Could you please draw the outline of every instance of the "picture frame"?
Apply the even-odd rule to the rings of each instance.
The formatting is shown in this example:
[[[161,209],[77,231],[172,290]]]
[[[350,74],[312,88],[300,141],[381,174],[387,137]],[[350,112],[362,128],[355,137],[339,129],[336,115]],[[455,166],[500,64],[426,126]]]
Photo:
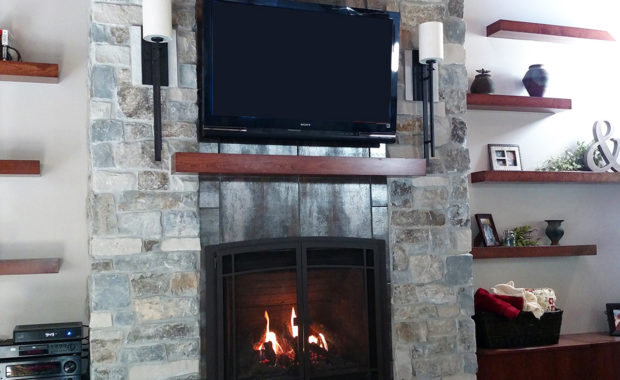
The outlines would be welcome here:
[[[608,323],[609,327],[609,332],[611,336],[620,336],[620,303],[607,303],[606,306]]]
[[[519,171],[523,170],[522,167],[519,145],[509,144],[488,144],[489,163],[490,163],[491,170],[508,171]]]
[[[475,218],[480,232],[479,235],[481,241],[485,247],[491,247],[500,246],[501,244],[493,219],[491,214],[475,214]]]

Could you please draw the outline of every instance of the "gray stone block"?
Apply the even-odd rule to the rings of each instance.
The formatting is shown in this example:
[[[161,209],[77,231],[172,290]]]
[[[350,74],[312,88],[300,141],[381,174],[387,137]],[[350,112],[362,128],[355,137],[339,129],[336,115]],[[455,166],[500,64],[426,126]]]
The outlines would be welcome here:
[[[467,127],[465,121],[460,118],[453,117],[451,120],[451,127],[452,125],[451,134],[451,140],[459,144],[463,144],[466,140]]]
[[[120,360],[125,363],[149,362],[152,361],[161,361],[166,360],[166,352],[164,344],[155,344],[157,345],[141,346],[139,347],[123,348],[121,352]]]
[[[467,90],[468,86],[467,79],[467,72],[464,65],[458,64],[448,64],[446,65],[440,65],[439,72],[439,88],[443,90],[453,89],[460,90]]]
[[[417,286],[411,283],[405,284],[392,286],[392,303],[396,305],[409,304],[414,304],[420,302],[417,292]]]
[[[388,207],[372,207],[372,238],[379,239],[388,240],[388,227],[389,223],[388,216]]]
[[[299,236],[298,185],[295,180],[273,179],[264,177],[253,179],[223,180],[221,184],[220,209],[222,226],[221,226],[223,242],[227,242],[254,239],[293,236]]]
[[[475,313],[474,304],[473,293],[474,295],[473,288],[470,286],[459,289],[458,296],[458,305],[463,315],[471,316]]]
[[[452,144],[447,144],[439,148],[439,153],[444,160],[444,166],[447,172],[467,172],[470,167],[470,162],[469,151],[462,146],[454,143],[450,143]]]
[[[384,207],[388,205],[387,184],[385,183],[374,183],[371,185],[372,205],[374,207]]]
[[[119,143],[114,145],[114,153],[116,165],[119,167],[129,169],[162,169],[162,163],[154,161],[154,145],[153,141],[139,141],[137,142]]]
[[[92,145],[91,146],[92,164],[93,168],[107,168],[114,167],[115,165],[113,150],[111,145],[107,143],[101,143]]]
[[[473,275],[472,269],[473,261],[471,254],[465,254],[463,255],[451,256],[446,258],[447,272],[445,281],[449,285],[469,285],[472,283]]]
[[[371,237],[370,192],[370,187],[368,183],[359,183],[354,180],[339,179],[326,181],[321,179],[302,178],[300,182],[300,210],[301,236],[328,236]]]
[[[445,40],[449,42],[462,45],[464,44],[466,29],[465,23],[462,18],[449,17],[444,19],[444,32]]]
[[[121,310],[116,313],[113,318],[113,323],[115,326],[124,327],[130,326],[134,325],[135,321],[135,314],[131,311],[125,310]]]
[[[180,64],[189,63],[197,63],[196,37],[194,32],[181,30],[177,30],[177,51],[178,61]]]
[[[153,127],[151,124],[141,123],[124,123],[124,140],[128,142],[139,140],[153,140]]]
[[[132,326],[128,334],[126,339],[129,344],[147,342],[155,340],[164,340],[168,339],[172,340],[177,339],[195,339],[199,334],[198,324],[194,322],[171,322],[169,323],[152,323],[136,325]]]
[[[425,284],[440,280],[443,278],[444,266],[443,261],[439,256],[433,255],[418,255],[409,257],[409,271],[410,269],[413,283],[420,284]]]
[[[160,273],[156,274],[150,273],[143,273],[141,274],[137,274],[131,275],[131,285],[134,296],[138,298],[156,295],[164,295],[168,293],[170,289],[171,275],[170,273]]]
[[[196,123],[178,122],[165,122],[162,127],[162,136],[165,138],[178,138],[197,139],[197,132]]]
[[[467,204],[456,204],[452,205],[448,208],[447,215],[450,225],[460,227],[468,227],[470,224],[469,208]]]
[[[219,207],[219,189],[220,183],[218,179],[211,180],[205,179],[201,179],[199,186],[199,208],[215,208]]]
[[[192,64],[180,64],[179,67],[179,86],[186,88],[197,88],[197,82],[196,65]]]
[[[425,342],[427,337],[426,323],[420,322],[398,322],[395,327],[397,342],[402,343],[408,344],[416,342]]]
[[[464,0],[449,0],[448,3],[448,12],[450,16],[458,17],[459,18],[463,18],[464,10]]]
[[[167,237],[192,237],[199,236],[199,219],[197,213],[194,211],[171,211],[164,213],[163,219],[163,234]]]
[[[412,201],[412,184],[411,179],[400,178],[398,179],[390,179],[388,183],[389,187],[389,200],[391,205],[395,207],[411,207]]]
[[[109,66],[96,65],[92,67],[91,78],[91,86],[92,96],[95,98],[99,98],[112,99],[115,93],[116,88],[115,77],[113,68]]]
[[[166,116],[167,114],[167,120],[173,121],[194,122],[198,119],[198,105],[193,103],[168,102]]]
[[[91,310],[111,310],[130,306],[129,280],[126,274],[121,274],[93,273],[91,276],[90,296],[91,302]]]
[[[115,120],[97,120],[92,123],[90,136],[92,142],[119,141],[123,140],[123,125],[121,121]]]
[[[413,226],[441,226],[445,224],[445,216],[441,211],[413,210],[393,210],[391,220],[392,224],[396,226],[408,227]]]
[[[175,252],[173,253],[155,253],[124,256],[116,256],[114,259],[114,266],[118,271],[127,272],[156,272],[163,273],[177,271],[192,271],[197,269],[197,258],[195,253],[191,252]]]
[[[98,260],[100,261],[95,261],[91,262],[91,271],[94,272],[101,272],[110,271],[114,269],[112,260]]]
[[[440,89],[440,96],[445,102],[446,110],[446,114],[453,115],[460,115],[464,114],[467,110],[466,99],[466,89]]]
[[[123,234],[145,238],[157,238],[161,237],[162,228],[161,227],[161,213],[157,211],[151,211],[147,212],[139,212],[121,213],[118,215],[119,223],[119,231]]]
[[[219,213],[219,209],[215,208],[202,208],[199,210],[200,216],[200,239],[202,245],[212,245],[220,243],[220,230]]]
[[[195,358],[199,356],[200,343],[198,339],[194,339],[190,340],[186,340],[172,343],[166,343],[166,351],[168,360],[181,360],[191,358]]]
[[[173,14],[173,25],[176,25],[178,27],[187,29],[192,30],[196,30],[196,13],[195,9],[174,9]]]
[[[91,216],[90,220],[93,235],[108,235],[117,233],[119,231],[118,226],[118,221],[116,215],[116,207],[114,198],[112,194],[94,194],[91,198],[91,202],[90,206],[91,210]]]
[[[427,341],[426,350],[425,354],[429,356],[454,354],[456,352],[457,342],[456,335],[452,335],[450,336],[436,336],[430,337]]]

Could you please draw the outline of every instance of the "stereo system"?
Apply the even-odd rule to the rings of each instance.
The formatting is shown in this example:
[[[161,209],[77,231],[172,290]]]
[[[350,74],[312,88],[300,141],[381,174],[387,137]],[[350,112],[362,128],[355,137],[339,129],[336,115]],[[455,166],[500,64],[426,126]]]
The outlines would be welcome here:
[[[80,380],[88,365],[88,360],[82,357],[83,348],[82,343],[82,322],[77,322],[65,323],[16,326],[13,332],[13,340],[0,342],[0,380]]]

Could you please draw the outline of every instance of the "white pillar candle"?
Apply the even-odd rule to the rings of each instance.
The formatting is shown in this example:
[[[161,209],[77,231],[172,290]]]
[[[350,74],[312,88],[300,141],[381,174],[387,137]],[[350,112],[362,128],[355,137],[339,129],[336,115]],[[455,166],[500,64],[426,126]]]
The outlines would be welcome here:
[[[150,42],[156,42],[154,39],[162,38],[160,42],[169,42],[172,37],[172,23],[171,0],[143,0],[142,8],[143,12],[143,39]]]
[[[439,63],[443,61],[443,24],[440,22],[433,21],[431,22],[426,22],[419,25],[419,61],[424,64],[430,60],[434,60]]]

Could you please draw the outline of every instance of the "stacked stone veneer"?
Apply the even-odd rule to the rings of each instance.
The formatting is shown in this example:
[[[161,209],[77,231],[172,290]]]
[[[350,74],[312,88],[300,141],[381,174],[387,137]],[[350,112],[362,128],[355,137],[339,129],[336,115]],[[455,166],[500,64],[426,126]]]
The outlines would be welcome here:
[[[163,150],[161,163],[153,161],[152,87],[132,85],[132,69],[129,26],[142,25],[141,0],[92,0],[91,5],[90,64],[90,146],[91,158],[89,223],[91,236],[90,249],[92,272],[89,281],[92,379],[162,379],[166,378],[199,379],[199,314],[198,283],[199,251],[198,176],[170,176],[170,154],[177,151],[197,151],[196,121],[198,116],[196,82],[195,2],[191,0],[174,1],[174,26],[177,32],[179,75],[179,87],[163,89]]]
[[[354,0],[345,2],[350,6],[401,11],[401,49],[415,49],[418,23],[433,20],[444,21],[446,58],[439,68],[440,102],[436,104],[437,157],[431,160],[428,177],[388,179],[387,184],[356,178],[323,179],[319,178],[201,178],[169,174],[169,156],[175,151],[318,155],[382,156],[381,150],[320,148],[203,143],[198,147],[195,126],[198,112],[196,93],[196,21],[194,0],[173,0],[173,25],[177,31],[179,87],[163,89],[164,150],[162,163],[153,162],[151,87],[132,85],[129,26],[141,25],[141,0],[91,0],[90,89],[90,140],[91,162],[90,222],[92,271],[89,283],[91,326],[91,372],[93,379],[200,379],[200,324],[199,299],[200,235],[203,245],[256,238],[304,235],[378,237],[389,241],[392,293],[392,330],[395,379],[472,379],[476,370],[474,328],[470,316],[473,312],[469,214],[466,177],[470,158],[464,146],[466,129],[463,119],[467,81],[464,65],[463,0],[396,1],[392,0]],[[388,156],[421,158],[421,105],[404,100],[404,75],[401,70],[399,84],[398,144],[388,146]]]

